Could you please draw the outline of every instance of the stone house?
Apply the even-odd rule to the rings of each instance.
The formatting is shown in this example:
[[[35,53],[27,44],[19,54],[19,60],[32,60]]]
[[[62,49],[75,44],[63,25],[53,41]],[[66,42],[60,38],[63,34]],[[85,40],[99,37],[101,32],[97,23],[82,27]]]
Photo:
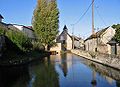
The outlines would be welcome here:
[[[35,38],[34,29],[33,31],[32,26],[27,26],[15,24],[12,24],[13,26],[17,28],[17,29],[21,31],[31,39],[34,40]]]
[[[66,50],[70,50],[74,48],[82,48],[84,46],[82,42],[84,42],[84,40],[76,36],[72,36],[68,33],[68,29],[66,25],[65,25],[61,34],[56,38],[56,42],[62,43],[61,44],[61,49],[65,51]]]
[[[92,35],[85,40],[85,50],[87,51],[91,51],[95,52],[96,51],[101,53],[112,54],[117,54],[117,50],[118,52],[117,47],[117,43],[113,38],[115,34],[115,29],[111,27],[107,27],[107,28],[101,30]]]

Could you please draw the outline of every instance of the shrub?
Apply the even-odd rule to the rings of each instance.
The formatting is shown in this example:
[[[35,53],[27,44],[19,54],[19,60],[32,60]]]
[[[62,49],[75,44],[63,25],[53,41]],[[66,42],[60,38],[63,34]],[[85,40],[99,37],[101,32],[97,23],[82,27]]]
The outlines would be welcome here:
[[[22,33],[23,32],[9,30],[9,31],[6,32],[6,36],[14,43],[22,50],[25,51],[30,51],[28,50],[32,49],[32,45],[31,41],[27,36]]]
[[[45,47],[39,42],[37,41],[33,43],[33,49],[37,51],[43,50],[41,51],[45,50]]]
[[[95,58],[97,54],[98,53],[90,51],[89,54],[93,57],[91,58]]]
[[[4,30],[0,27],[0,35],[4,34]]]

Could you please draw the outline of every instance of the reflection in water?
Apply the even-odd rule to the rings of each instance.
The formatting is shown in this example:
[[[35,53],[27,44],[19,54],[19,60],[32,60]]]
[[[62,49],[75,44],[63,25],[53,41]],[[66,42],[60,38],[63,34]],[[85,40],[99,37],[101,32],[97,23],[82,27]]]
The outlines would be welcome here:
[[[55,64],[57,73],[59,74],[59,79],[60,87],[80,87],[78,86],[83,87],[119,87],[118,84],[120,82],[119,78],[120,80],[120,72],[111,68],[109,68],[105,66],[95,63],[85,59],[79,57],[75,55],[69,54],[65,54],[58,58],[58,56],[56,57],[57,61]],[[65,77],[63,77],[63,72],[64,74]],[[107,73],[106,71],[107,69]],[[117,79],[116,77],[117,75]]]
[[[28,83],[30,79],[29,76],[28,67],[15,67],[11,68],[0,68],[0,87],[27,87]]]
[[[66,63],[67,56],[68,55],[64,54],[62,55],[61,56],[61,65],[60,66],[63,72],[65,77],[67,76],[67,61]]]
[[[96,78],[96,71],[94,69],[92,72],[92,82],[91,80],[92,87],[96,87],[97,83]]]
[[[27,66],[10,68],[0,68],[0,87],[120,87],[120,71],[118,71],[109,67],[104,66],[100,64],[95,63],[72,54],[66,53],[68,54],[59,55],[55,55],[48,57],[45,58],[41,61],[37,61]]]
[[[57,73],[55,71],[54,67],[51,63],[49,56],[47,59],[46,57],[46,61],[42,61],[42,64],[41,62],[35,65],[36,66],[31,66],[30,68],[30,72],[33,79],[34,77],[34,80],[30,82],[33,82],[31,83],[31,87],[59,87]]]

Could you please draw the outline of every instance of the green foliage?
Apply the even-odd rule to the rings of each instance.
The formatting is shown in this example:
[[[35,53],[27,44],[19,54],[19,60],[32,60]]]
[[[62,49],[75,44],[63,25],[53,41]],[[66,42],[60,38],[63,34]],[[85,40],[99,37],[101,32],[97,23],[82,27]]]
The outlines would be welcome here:
[[[40,43],[36,41],[36,42],[33,43],[33,49],[37,51],[42,51],[40,50],[44,51],[45,50],[44,46]]]
[[[34,12],[33,23],[33,29],[34,29],[37,36],[39,40],[39,42],[40,42],[46,46],[46,45],[49,46],[47,45],[51,46],[53,45],[55,41],[54,41],[56,37],[57,33],[58,35],[58,30],[59,24],[58,26],[59,20],[59,12],[57,7],[56,0],[52,1],[42,0],[38,0],[38,3],[36,8]]]
[[[6,32],[6,36],[14,43],[22,50],[24,51],[28,51],[32,48],[32,44],[29,38],[26,36],[21,32],[9,30],[9,31]]]
[[[0,27],[0,35],[4,34],[4,30]]]
[[[90,51],[89,53],[93,59],[94,58],[98,55],[96,54],[98,53]]]
[[[115,25],[111,26],[117,30],[115,30],[116,32],[114,38],[116,41],[120,43],[120,24]]]

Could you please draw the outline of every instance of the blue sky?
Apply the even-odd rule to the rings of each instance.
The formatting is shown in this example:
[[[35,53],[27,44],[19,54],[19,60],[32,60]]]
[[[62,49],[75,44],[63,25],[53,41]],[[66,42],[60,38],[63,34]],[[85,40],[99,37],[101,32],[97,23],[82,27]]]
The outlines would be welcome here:
[[[4,22],[9,23],[21,24],[26,25],[31,25],[31,19],[33,14],[33,10],[34,10],[36,6],[36,1],[38,0],[0,0],[0,15],[1,13],[4,17]],[[60,26],[59,30],[62,31],[63,26],[66,24],[68,28],[70,34],[71,33],[72,33],[73,26],[70,24],[73,24],[78,20],[88,7],[92,1],[93,0],[57,0],[58,4],[58,6],[60,13]],[[120,0],[95,0],[95,28],[97,29],[101,29],[111,25],[114,24],[120,23],[120,10],[119,12],[120,6]],[[82,20],[80,21],[75,25],[74,26],[74,34],[85,38],[86,37],[91,34],[91,7],[89,10]],[[101,18],[99,17],[100,15],[101,17]],[[98,13],[97,11],[98,9]],[[99,16],[98,14],[99,12]]]

